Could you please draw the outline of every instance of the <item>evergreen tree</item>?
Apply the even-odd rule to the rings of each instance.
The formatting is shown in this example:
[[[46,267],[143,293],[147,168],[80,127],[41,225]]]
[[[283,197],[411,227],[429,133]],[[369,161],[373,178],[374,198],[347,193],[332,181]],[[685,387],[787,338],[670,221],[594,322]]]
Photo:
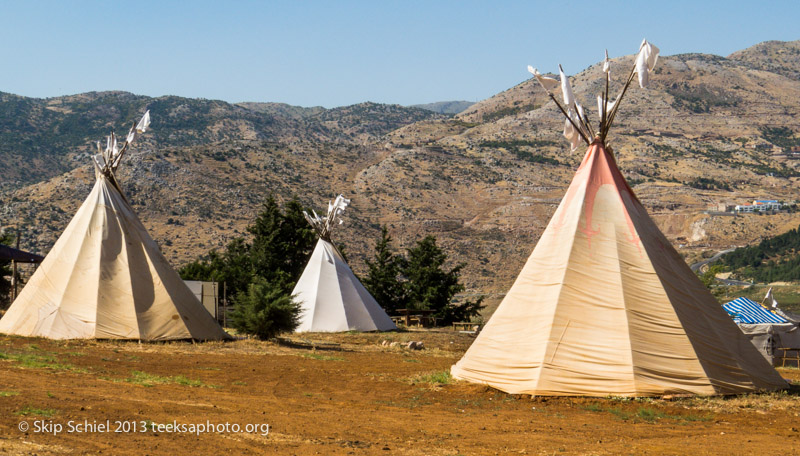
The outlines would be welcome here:
[[[217,281],[226,282],[226,292],[231,296],[239,292],[245,291],[252,280],[254,276],[254,272],[250,256],[251,247],[245,242],[243,238],[236,238],[228,243],[226,250],[222,255],[212,255],[211,258],[212,265],[216,265],[216,273],[212,278]]]
[[[274,197],[270,195],[264,204],[263,209],[256,219],[254,225],[247,229],[254,237],[251,249],[251,258],[254,275],[265,278],[268,282],[281,287],[289,294],[300,276],[308,260],[315,241],[315,236],[313,230],[303,216],[303,207],[295,198],[284,205],[284,211],[280,210]]]
[[[178,271],[184,280],[199,280],[225,282],[228,294],[233,295],[247,290],[254,277],[262,277],[269,283],[279,287],[288,295],[301,274],[308,260],[316,237],[302,214],[303,207],[296,199],[286,203],[283,212],[271,194],[263,204],[262,209],[252,225],[246,229],[253,235],[252,243],[248,244],[243,238],[237,238],[231,241],[223,252],[210,251],[207,256],[186,265]]]
[[[405,294],[403,284],[398,280],[403,263],[403,258],[395,254],[391,247],[391,238],[385,225],[381,227],[381,236],[375,246],[375,252],[374,261],[365,260],[369,271],[362,282],[365,287],[387,313],[394,313],[396,309],[405,307]]]
[[[281,226],[284,216],[274,197],[270,195],[264,203],[260,212],[252,225],[247,228],[248,232],[254,236],[250,251],[250,258],[255,276],[264,278],[268,282],[285,284],[291,281],[284,266],[287,251],[282,238]]]
[[[723,265],[712,265],[708,267],[706,273],[698,274],[701,281],[709,290],[715,297],[721,296],[724,292],[724,289],[716,285],[716,275],[724,270]]]
[[[270,338],[282,331],[293,331],[299,322],[299,306],[290,294],[308,260],[316,237],[302,214],[303,206],[295,199],[288,201],[282,211],[274,197],[270,195],[263,204],[262,209],[247,231],[254,237],[250,245],[242,238],[237,238],[230,242],[222,254],[212,250],[206,257],[185,265],[180,271],[181,277],[188,280],[202,280],[224,282],[229,296],[233,296],[234,309],[231,319],[233,327],[243,333],[253,334],[262,338]]]
[[[283,292],[281,287],[277,287],[261,277],[255,277],[253,282],[249,284],[247,291],[238,293],[234,298],[235,307],[231,317],[232,326],[240,332],[254,335],[262,339],[270,339],[282,332],[292,331],[298,327],[301,309],[298,303],[294,301],[293,297]]]
[[[206,257],[187,264],[179,269],[179,274],[183,280],[194,280],[224,282],[227,294],[231,296],[246,290],[254,275],[250,257],[250,246],[246,244],[243,238],[234,238],[227,246],[225,251],[221,254],[214,250],[210,251]]]
[[[466,288],[460,282],[460,272],[466,263],[459,264],[448,271],[443,268],[448,256],[436,245],[436,239],[430,235],[417,242],[416,246],[408,250],[407,259],[402,270],[407,279],[405,283],[405,291],[409,308],[432,310],[435,317],[444,324],[470,319],[478,314],[481,308],[482,297],[474,302],[469,301],[460,305],[452,303],[454,296]]]
[[[765,239],[755,245],[740,248],[723,256],[722,263],[737,276],[758,281],[800,281],[800,229],[792,229],[787,232],[777,236]]]
[[[12,285],[11,283],[12,269],[10,260],[0,260],[0,305],[4,306],[9,303]],[[9,245],[13,242],[14,238],[11,233],[0,234],[0,244]]]
[[[282,236],[285,241],[285,259],[284,268],[291,277],[292,285],[299,279],[307,264],[313,249],[317,240],[317,236],[303,214],[304,208],[295,197],[284,205],[284,218],[281,227]]]

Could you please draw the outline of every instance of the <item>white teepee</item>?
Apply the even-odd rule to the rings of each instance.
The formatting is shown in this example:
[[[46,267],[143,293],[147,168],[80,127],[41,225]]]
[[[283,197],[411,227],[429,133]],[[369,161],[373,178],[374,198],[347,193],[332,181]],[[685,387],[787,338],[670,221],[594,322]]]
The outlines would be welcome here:
[[[157,245],[150,237],[123,195],[115,175],[120,160],[137,135],[145,131],[149,124],[149,110],[137,125],[132,128],[120,149],[113,133],[108,139],[106,149],[99,152],[94,158],[96,182],[90,194],[20,294],[0,321],[0,333],[61,339],[85,338],[158,340],[179,339],[223,339],[229,337],[203,307],[162,255]]]
[[[594,136],[584,113],[573,99],[559,106],[568,118],[564,134],[572,141],[594,137],[566,194],[517,279],[482,332],[450,372],[457,378],[490,385],[506,392],[539,395],[609,396],[646,396],[679,393],[706,395],[782,389],[788,385],[745,337],[656,226],[618,170],[611,149],[605,146],[605,137],[619,105],[619,96],[612,110],[607,108],[607,91],[601,102],[601,130]],[[650,73],[658,50],[645,42],[621,96],[632,82],[635,71]],[[547,91],[553,82],[540,80]],[[562,72],[562,87],[570,86]],[[544,78],[533,70],[537,79]]]
[[[320,238],[304,271],[297,283],[292,293],[301,304],[302,312],[297,332],[333,332],[354,330],[361,331],[383,331],[396,329],[395,325],[385,312],[355,276],[330,239],[332,227],[343,222],[339,217],[350,202],[340,194],[333,203],[329,203],[327,217],[320,217],[313,211],[313,218],[304,212],[306,218],[315,230]]]

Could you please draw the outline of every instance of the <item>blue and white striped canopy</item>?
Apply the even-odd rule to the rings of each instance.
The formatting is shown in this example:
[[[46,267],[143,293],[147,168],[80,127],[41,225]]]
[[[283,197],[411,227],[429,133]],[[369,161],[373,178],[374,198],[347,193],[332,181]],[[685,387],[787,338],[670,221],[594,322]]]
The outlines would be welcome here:
[[[788,321],[780,316],[773,313],[759,304],[745,297],[740,297],[723,305],[723,307],[729,315],[731,315],[736,323],[756,324],[771,323],[787,323]]]

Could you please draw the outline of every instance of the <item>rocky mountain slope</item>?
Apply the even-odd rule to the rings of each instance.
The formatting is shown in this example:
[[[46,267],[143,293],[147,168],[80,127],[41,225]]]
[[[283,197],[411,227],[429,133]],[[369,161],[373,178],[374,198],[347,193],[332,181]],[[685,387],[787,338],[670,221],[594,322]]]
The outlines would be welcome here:
[[[584,151],[571,152],[560,134],[564,118],[531,79],[472,106],[453,118],[418,109],[368,103],[329,110],[268,103],[228,103],[167,97],[153,99],[120,93],[89,94],[37,101],[4,94],[0,99],[0,163],[3,167],[0,224],[24,228],[26,248],[45,253],[88,192],[94,180],[87,156],[88,145],[113,127],[124,128],[147,106],[152,110],[153,126],[122,165],[119,178],[142,221],[174,264],[182,264],[242,233],[268,192],[285,199],[297,195],[304,204],[320,208],[339,192],[352,198],[345,225],[335,234],[347,247],[354,271],[364,271],[363,259],[369,254],[381,224],[387,224],[398,246],[408,246],[425,234],[434,234],[455,261],[468,263],[464,273],[470,292],[491,294],[493,303],[515,278],[560,200]],[[650,89],[631,88],[610,135],[621,169],[662,230],[690,257],[702,250],[745,244],[798,226],[799,214],[724,216],[703,213],[721,203],[742,204],[759,197],[795,201],[800,180],[800,162],[776,153],[800,142],[800,80],[797,76],[800,65],[794,55],[799,43],[767,42],[725,57],[694,53],[660,58]],[[594,100],[601,88],[599,63],[571,77],[576,95],[595,115]],[[614,93],[631,66],[632,55],[613,59]]]
[[[411,106],[436,112],[442,114],[457,114],[465,110],[474,104],[473,102],[465,101],[447,101],[443,102],[438,102]]]

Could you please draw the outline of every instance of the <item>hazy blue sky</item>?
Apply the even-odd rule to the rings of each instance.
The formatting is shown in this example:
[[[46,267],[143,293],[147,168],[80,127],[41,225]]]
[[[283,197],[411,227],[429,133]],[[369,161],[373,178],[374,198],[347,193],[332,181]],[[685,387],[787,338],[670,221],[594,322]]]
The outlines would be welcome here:
[[[555,71],[560,61],[571,75],[600,60],[606,47],[612,57],[635,53],[643,36],[661,48],[663,56],[694,51],[724,55],[766,40],[800,40],[800,3],[796,1],[663,1],[655,2],[587,1],[375,1],[156,1],[142,0],[120,1],[0,1],[0,91],[35,97],[46,97],[100,90],[123,90],[149,96],[172,95],[239,101],[285,102],[296,105],[332,107],[370,101],[408,105],[447,100],[479,101],[527,79],[526,65],[531,64],[543,71]]]

